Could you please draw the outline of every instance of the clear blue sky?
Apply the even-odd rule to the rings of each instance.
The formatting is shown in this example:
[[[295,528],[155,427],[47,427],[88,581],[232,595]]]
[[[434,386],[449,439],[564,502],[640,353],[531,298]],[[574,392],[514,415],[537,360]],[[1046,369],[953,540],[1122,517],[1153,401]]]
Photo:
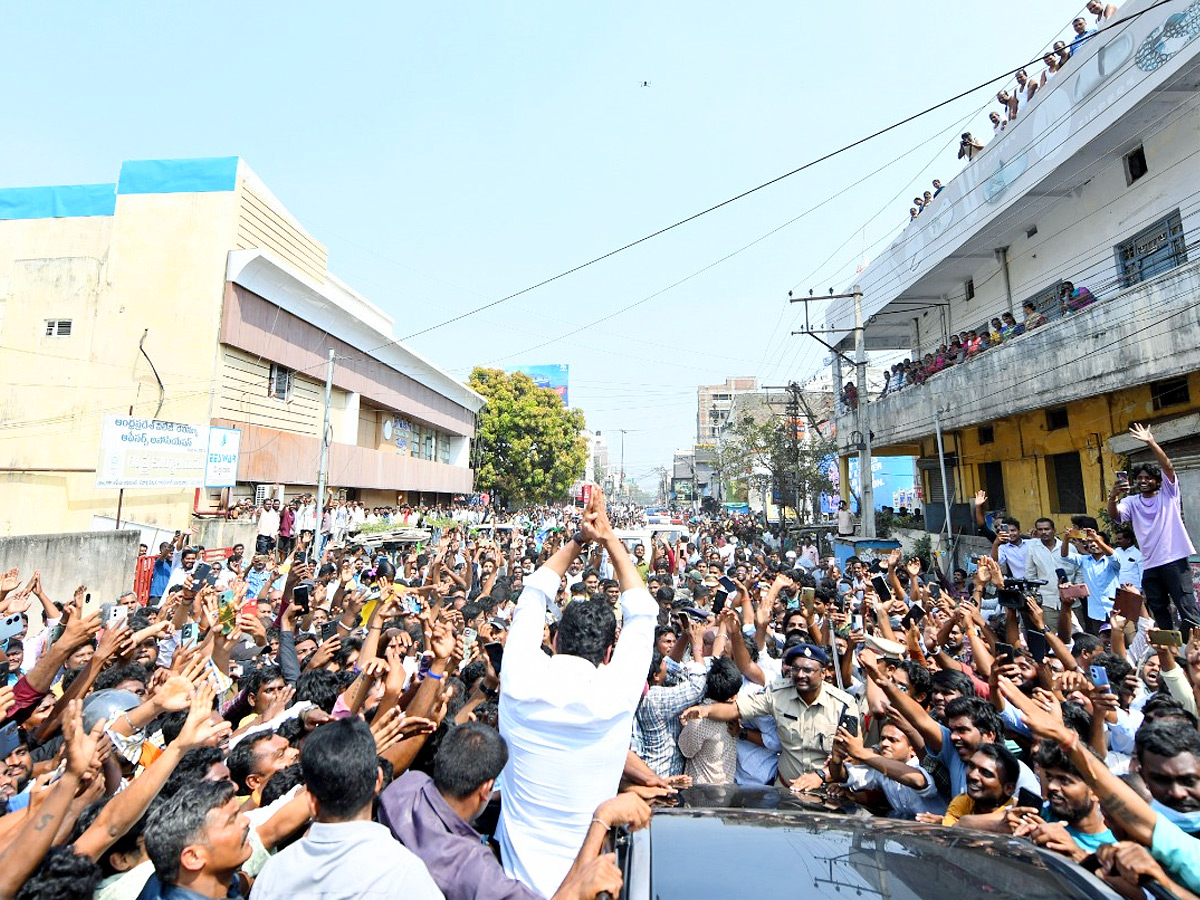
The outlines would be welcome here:
[[[4,140],[0,144],[0,180],[5,186],[112,181],[123,159],[241,155],[304,225],[329,248],[332,271],[395,316],[401,337],[541,280],[715,203],[1034,57],[1079,11],[1070,1],[997,5],[930,0],[900,4],[795,0],[790,3],[294,3],[116,4],[6,5]],[[772,385],[815,374],[823,359],[814,341],[788,336],[800,311],[785,304],[788,289],[845,287],[859,261],[903,225],[913,193],[956,174],[956,140],[964,125],[986,135],[982,93],[640,247],[493,310],[415,339],[412,346],[461,378],[476,364],[569,363],[571,403],[584,409],[590,426],[611,433],[615,467],[620,428],[626,428],[626,472],[642,479],[694,439],[695,385],[751,374]],[[560,336],[659,291],[649,302],[566,340]],[[829,197],[824,207],[779,228]]]

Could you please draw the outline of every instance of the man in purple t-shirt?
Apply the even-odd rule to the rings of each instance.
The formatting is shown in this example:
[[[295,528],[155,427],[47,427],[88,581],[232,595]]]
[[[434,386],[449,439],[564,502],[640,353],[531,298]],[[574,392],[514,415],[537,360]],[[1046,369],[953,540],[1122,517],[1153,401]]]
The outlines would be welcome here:
[[[1193,627],[1200,627],[1200,612],[1194,595],[1188,559],[1195,551],[1182,520],[1179,485],[1172,463],[1154,438],[1149,427],[1134,423],[1129,434],[1148,445],[1159,464],[1144,463],[1135,467],[1130,474],[1137,493],[1118,501],[1120,495],[1130,493],[1129,481],[1116,481],[1108,499],[1109,515],[1116,522],[1131,522],[1144,557],[1144,573],[1142,585],[1148,607],[1160,629],[1174,628],[1171,608],[1172,602],[1178,611],[1185,640]]]

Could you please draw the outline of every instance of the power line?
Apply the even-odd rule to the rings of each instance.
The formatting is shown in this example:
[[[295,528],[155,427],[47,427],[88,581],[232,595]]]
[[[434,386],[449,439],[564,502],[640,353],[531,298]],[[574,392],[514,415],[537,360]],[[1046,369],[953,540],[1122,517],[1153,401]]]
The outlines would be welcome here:
[[[809,161],[791,170],[616,248],[524,288],[397,339],[390,340],[366,352],[373,353],[386,347],[410,340],[508,302],[663,235],[676,229],[863,145],[957,101],[1012,75],[1024,68],[1041,61],[1039,57],[992,77],[948,98]],[[1097,29],[1093,38],[1118,25],[1123,26],[1145,14],[1175,0],[1158,0],[1150,6],[1103,28]]]

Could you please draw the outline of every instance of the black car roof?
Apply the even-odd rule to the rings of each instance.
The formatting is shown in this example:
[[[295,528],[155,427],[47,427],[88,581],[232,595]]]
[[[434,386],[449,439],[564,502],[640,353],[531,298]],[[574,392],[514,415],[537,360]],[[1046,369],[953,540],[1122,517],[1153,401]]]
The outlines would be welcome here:
[[[652,896],[660,900],[706,900],[711,897],[750,897],[760,900],[859,896],[885,898],[945,898],[986,896],[991,900],[1060,900],[1064,898],[1115,898],[1119,896],[1068,859],[1011,836],[871,816],[852,807],[842,812],[823,811],[820,799],[779,789],[705,786],[681,791],[677,806],[656,809],[650,829]]]

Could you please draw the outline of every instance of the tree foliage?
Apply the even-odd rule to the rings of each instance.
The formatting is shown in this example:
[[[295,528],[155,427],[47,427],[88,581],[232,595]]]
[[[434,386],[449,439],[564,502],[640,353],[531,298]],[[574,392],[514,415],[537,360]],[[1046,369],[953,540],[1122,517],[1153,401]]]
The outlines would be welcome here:
[[[571,485],[585,474],[588,447],[582,433],[586,422],[580,410],[566,408],[554,390],[538,387],[528,374],[475,367],[468,381],[471,388],[487,399],[487,405],[479,413],[476,439],[478,450],[476,477],[477,489],[491,491],[505,504],[542,503],[567,498]]]
[[[786,417],[776,416],[761,422],[747,416],[731,424],[723,433],[718,455],[718,464],[723,476],[737,484],[752,486],[766,493],[774,492],[780,499],[779,505],[797,511],[800,521],[811,521],[820,516],[820,495],[832,493],[834,487],[827,468],[836,455],[835,443],[815,435],[803,440],[793,440],[796,423]]]

